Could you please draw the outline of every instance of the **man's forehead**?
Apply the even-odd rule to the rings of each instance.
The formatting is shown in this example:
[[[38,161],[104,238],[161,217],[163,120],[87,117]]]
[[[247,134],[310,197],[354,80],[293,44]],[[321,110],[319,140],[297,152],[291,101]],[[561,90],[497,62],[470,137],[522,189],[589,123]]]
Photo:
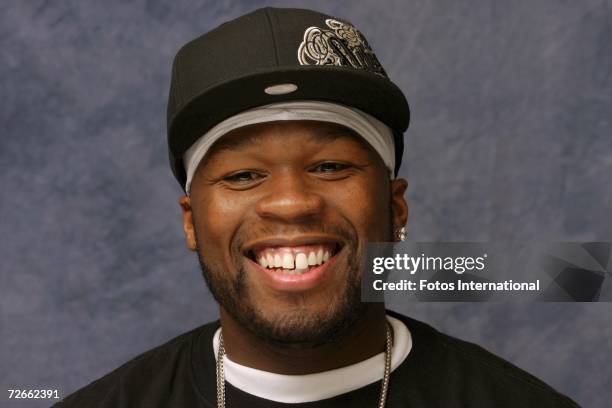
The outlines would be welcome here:
[[[365,141],[353,130],[345,126],[328,122],[299,120],[301,121],[275,121],[250,125],[235,129],[229,132],[214,143],[207,155],[210,156],[215,153],[223,150],[238,151],[253,147],[263,143],[266,139],[273,138],[297,136],[305,138],[310,141],[321,143],[329,143],[341,138],[349,138],[357,140],[361,144],[366,145]]]
[[[381,157],[367,141],[356,131],[346,126],[330,122],[307,120],[280,120],[247,125],[230,131],[213,143],[200,162],[195,173],[199,173],[203,169],[231,160],[232,162],[242,154],[249,156],[253,154],[259,156],[261,152],[278,152],[277,145],[286,148],[304,148],[306,143],[312,143],[305,151],[323,152],[326,145],[341,141],[348,141],[352,144],[334,147],[334,151],[355,152],[354,148],[364,151],[385,175],[387,168]],[[231,156],[222,156],[222,152],[235,153]]]

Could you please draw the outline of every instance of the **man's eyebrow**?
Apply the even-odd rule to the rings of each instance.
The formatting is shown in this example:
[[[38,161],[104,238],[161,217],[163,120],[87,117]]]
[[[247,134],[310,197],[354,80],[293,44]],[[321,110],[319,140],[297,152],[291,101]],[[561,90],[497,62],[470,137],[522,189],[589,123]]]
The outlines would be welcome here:
[[[338,127],[329,128],[319,131],[314,131],[306,136],[310,139],[319,141],[322,140],[327,143],[332,142],[341,137],[355,137],[360,138],[360,136],[352,129],[342,126],[336,126]],[[247,148],[261,141],[262,137],[261,135],[255,135],[253,136],[237,137],[221,140],[210,150],[219,151],[226,150],[235,151]]]
[[[247,136],[243,137],[235,137],[227,139],[223,139],[214,144],[211,150],[212,151],[231,150],[233,151],[243,149],[251,146],[261,140],[261,136]]]

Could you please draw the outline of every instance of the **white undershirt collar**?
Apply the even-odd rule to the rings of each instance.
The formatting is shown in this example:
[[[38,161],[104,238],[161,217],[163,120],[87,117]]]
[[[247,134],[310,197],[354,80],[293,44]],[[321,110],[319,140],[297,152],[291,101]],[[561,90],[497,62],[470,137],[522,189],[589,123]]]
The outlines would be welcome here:
[[[382,352],[374,356],[358,363],[348,366],[318,373],[303,375],[285,375],[268,372],[237,364],[224,355],[224,363],[225,379],[233,386],[245,392],[261,398],[284,403],[300,403],[316,401],[326,399],[358,389],[382,379],[384,368],[384,353]],[[393,328],[394,338],[391,371],[395,370],[407,357],[412,347],[412,340],[410,332],[404,323],[397,319],[387,315],[387,319]],[[220,328],[213,335],[213,347],[215,358],[218,352]]]

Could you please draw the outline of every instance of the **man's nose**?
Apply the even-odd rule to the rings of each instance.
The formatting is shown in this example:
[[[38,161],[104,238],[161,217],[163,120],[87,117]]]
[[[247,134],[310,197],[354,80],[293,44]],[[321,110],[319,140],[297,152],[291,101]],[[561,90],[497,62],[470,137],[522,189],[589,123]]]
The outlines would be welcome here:
[[[256,205],[256,211],[262,218],[272,218],[286,222],[299,222],[316,217],[322,213],[324,206],[324,201],[321,195],[317,194],[305,179],[299,175],[291,174],[285,174],[270,181],[270,188],[268,193],[264,197],[260,199]]]

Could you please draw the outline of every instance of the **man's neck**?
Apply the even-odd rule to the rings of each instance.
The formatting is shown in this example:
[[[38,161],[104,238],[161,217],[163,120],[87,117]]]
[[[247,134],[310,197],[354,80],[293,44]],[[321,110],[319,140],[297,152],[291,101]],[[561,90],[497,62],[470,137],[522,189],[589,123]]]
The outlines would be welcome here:
[[[310,348],[293,348],[276,346],[258,337],[237,322],[222,308],[220,315],[223,334],[224,345],[228,358],[239,364],[265,371],[288,375],[302,375],[325,371],[353,364],[369,358],[385,350],[385,332],[386,322],[384,304],[370,304],[364,315],[352,329],[350,333],[337,342]]]

